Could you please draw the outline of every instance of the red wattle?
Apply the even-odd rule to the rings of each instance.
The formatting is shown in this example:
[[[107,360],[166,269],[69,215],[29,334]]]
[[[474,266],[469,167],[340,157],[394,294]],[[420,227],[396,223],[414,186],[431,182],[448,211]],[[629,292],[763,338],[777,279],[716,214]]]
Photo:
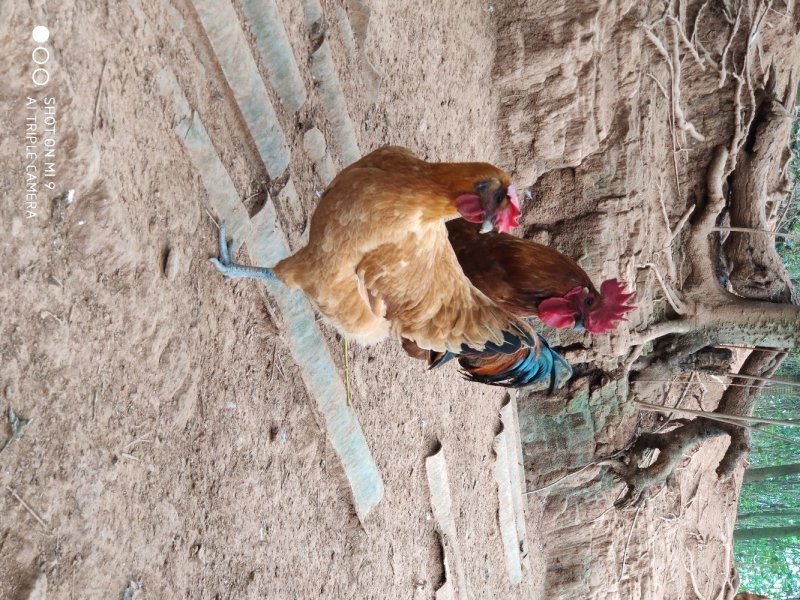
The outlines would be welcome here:
[[[547,325],[554,328],[561,328],[570,327],[575,324],[575,318],[576,310],[571,301],[564,298],[548,298],[539,303],[538,308],[538,315],[541,321]]]
[[[480,200],[478,196],[474,194],[464,194],[456,198],[455,206],[460,215],[469,222],[476,223],[481,223],[483,220],[483,210],[480,204]]]

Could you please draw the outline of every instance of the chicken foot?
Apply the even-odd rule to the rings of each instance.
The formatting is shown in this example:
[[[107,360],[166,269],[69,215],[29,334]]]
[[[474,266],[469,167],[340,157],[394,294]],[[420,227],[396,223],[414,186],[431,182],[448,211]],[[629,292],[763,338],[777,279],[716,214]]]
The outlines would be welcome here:
[[[221,224],[219,228],[219,257],[210,259],[216,270],[228,278],[247,278],[264,280],[269,281],[278,281],[272,270],[268,268],[247,266],[232,262],[231,257],[234,243],[233,240],[227,243],[224,225]]]

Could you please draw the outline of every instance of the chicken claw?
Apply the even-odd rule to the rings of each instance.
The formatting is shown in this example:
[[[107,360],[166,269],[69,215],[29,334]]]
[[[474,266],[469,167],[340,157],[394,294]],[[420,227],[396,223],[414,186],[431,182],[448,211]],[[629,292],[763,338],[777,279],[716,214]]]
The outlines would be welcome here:
[[[215,268],[226,277],[231,278],[247,278],[264,280],[269,281],[278,281],[271,269],[267,268],[242,265],[235,263],[231,261],[231,256],[233,252],[234,241],[226,242],[225,230],[224,225],[220,225],[219,230],[219,257],[210,259]]]

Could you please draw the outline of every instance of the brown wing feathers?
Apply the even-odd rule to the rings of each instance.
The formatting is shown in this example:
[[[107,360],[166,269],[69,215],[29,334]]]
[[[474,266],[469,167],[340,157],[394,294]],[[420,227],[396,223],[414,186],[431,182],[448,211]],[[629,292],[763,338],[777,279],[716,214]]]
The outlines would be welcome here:
[[[466,275],[473,284],[503,307],[515,314],[525,316],[536,314],[537,303],[544,298],[563,296],[575,287],[586,287],[597,295],[593,284],[584,271],[570,258],[549,247],[506,234],[495,233],[479,234],[476,226],[463,220],[454,220],[447,223],[449,240]]]
[[[385,245],[366,255],[359,265],[357,270],[369,295],[379,295],[386,305],[386,318],[390,320],[395,337],[412,340],[421,348],[458,352],[468,347],[479,351],[489,345],[496,347],[535,343],[530,329],[524,322],[503,310],[473,286],[464,275],[451,249],[445,244],[418,244],[410,243]],[[431,237],[438,237],[432,231]]]

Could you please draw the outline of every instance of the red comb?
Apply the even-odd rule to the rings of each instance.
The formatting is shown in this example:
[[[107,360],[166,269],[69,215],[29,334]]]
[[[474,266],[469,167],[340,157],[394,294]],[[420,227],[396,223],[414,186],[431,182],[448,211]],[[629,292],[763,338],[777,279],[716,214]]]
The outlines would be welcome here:
[[[518,218],[520,214],[519,202],[517,194],[513,185],[509,185],[507,191],[507,197],[509,198],[510,204],[508,208],[498,212],[495,223],[498,231],[502,233],[508,233],[514,228],[519,226]]]
[[[601,300],[595,309],[587,315],[585,325],[587,330],[593,333],[605,333],[613,330],[620,321],[626,321],[624,314],[635,309],[637,307],[625,303],[635,295],[635,292],[625,293],[626,284],[615,279],[609,279],[602,283],[600,289]]]

